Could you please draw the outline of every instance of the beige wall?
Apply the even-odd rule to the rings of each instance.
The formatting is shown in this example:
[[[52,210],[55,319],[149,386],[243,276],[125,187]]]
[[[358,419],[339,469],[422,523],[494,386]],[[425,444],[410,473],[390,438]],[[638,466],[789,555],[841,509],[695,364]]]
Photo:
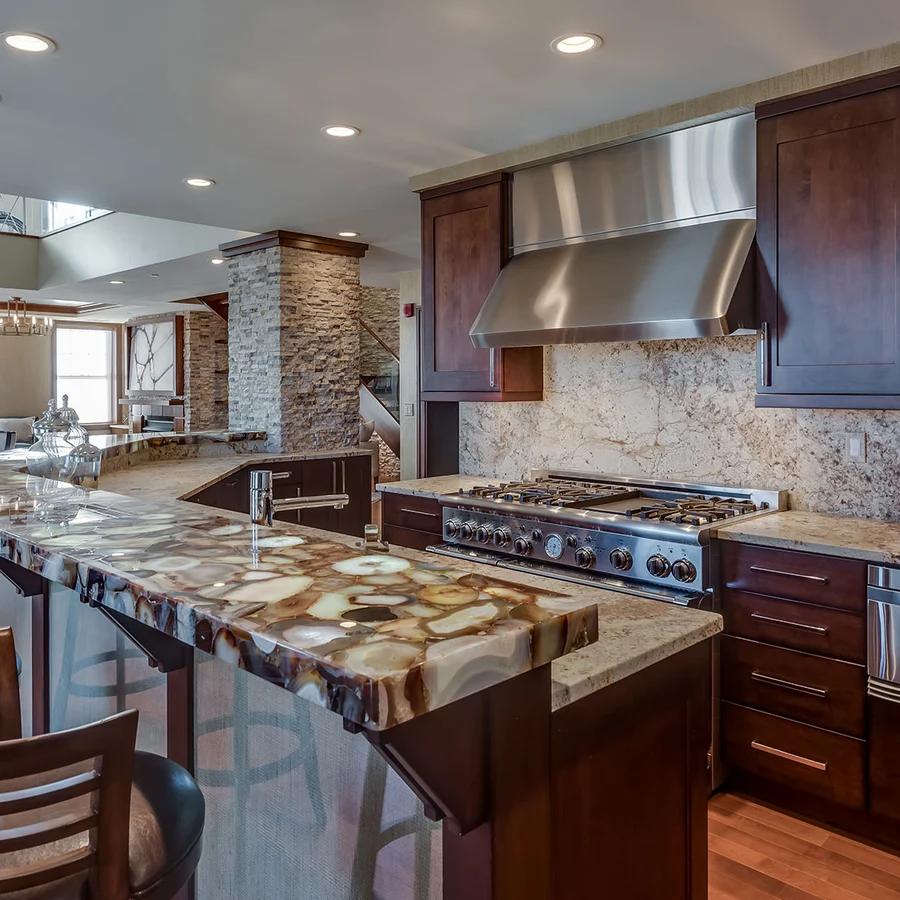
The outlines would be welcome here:
[[[46,407],[52,392],[51,379],[51,337],[0,336],[0,417],[21,417],[40,414]]]

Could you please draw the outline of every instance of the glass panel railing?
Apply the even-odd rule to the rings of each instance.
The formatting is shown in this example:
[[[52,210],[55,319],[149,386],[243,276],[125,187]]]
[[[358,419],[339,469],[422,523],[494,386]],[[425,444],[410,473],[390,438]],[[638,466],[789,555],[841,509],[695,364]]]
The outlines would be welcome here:
[[[107,214],[109,210],[55,201],[49,201],[6,194],[0,194],[0,232],[37,236],[44,236]]]
[[[361,324],[360,329],[360,376],[369,389],[399,422],[399,362],[386,343]]]

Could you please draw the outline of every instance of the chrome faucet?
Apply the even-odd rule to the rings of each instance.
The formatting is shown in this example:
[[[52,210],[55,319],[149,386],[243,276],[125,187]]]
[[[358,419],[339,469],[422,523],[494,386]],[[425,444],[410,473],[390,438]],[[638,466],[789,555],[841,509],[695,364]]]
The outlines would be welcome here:
[[[330,507],[342,510],[349,502],[349,496],[346,492],[304,497],[274,499],[273,480],[290,477],[288,472],[275,473],[270,470],[252,470],[250,474],[250,515],[252,523],[256,525],[273,525],[275,512]]]

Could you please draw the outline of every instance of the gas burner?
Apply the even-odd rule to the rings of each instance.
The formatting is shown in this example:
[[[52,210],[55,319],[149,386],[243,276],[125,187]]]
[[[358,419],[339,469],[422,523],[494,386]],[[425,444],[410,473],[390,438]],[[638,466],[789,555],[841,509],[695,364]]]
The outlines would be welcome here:
[[[680,524],[699,526],[759,511],[768,508],[765,502],[759,506],[749,500],[740,500],[731,498],[709,497],[698,497],[666,501],[626,510],[624,515],[630,518],[636,516],[642,519],[649,519]]]
[[[493,500],[500,502],[520,503],[557,508],[579,508],[595,506],[613,501],[635,499],[641,495],[638,490],[625,486],[600,483],[565,481],[504,482],[499,485],[476,486],[468,490],[460,490],[458,495]]]

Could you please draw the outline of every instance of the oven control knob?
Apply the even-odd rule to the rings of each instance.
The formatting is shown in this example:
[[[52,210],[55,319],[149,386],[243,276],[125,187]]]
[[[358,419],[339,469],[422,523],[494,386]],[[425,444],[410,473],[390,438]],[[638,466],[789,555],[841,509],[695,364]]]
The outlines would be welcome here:
[[[462,523],[459,529],[459,536],[465,540],[471,540],[475,531],[475,526],[473,522]]]
[[[584,568],[590,568],[594,566],[596,559],[594,551],[587,547],[582,547],[575,551],[575,561],[578,566]]]
[[[651,575],[662,578],[667,576],[671,572],[671,567],[667,558],[659,554],[650,557],[647,561],[647,570]]]
[[[611,551],[609,559],[611,564],[618,570],[625,571],[632,567],[633,561],[631,554],[624,548],[618,548]]]
[[[514,549],[516,553],[523,555],[529,555],[532,551],[532,544],[526,538],[518,537],[514,543]]]
[[[460,523],[454,519],[446,521],[445,530],[448,537],[456,537],[460,532]]]
[[[692,582],[697,578],[697,570],[693,563],[686,559],[682,559],[675,562],[672,566],[672,573],[677,581],[687,583]]]
[[[566,539],[566,543],[568,547],[574,549],[577,545],[577,538],[573,535],[569,535]]]
[[[532,539],[535,541],[541,541],[543,536],[541,531],[535,528],[532,532]]]
[[[496,546],[501,547],[505,546],[510,543],[511,537],[509,530],[505,528],[499,528],[494,531],[492,536],[493,542]]]
[[[476,540],[482,543],[490,543],[493,530],[489,525],[479,525],[475,531],[475,536]]]

